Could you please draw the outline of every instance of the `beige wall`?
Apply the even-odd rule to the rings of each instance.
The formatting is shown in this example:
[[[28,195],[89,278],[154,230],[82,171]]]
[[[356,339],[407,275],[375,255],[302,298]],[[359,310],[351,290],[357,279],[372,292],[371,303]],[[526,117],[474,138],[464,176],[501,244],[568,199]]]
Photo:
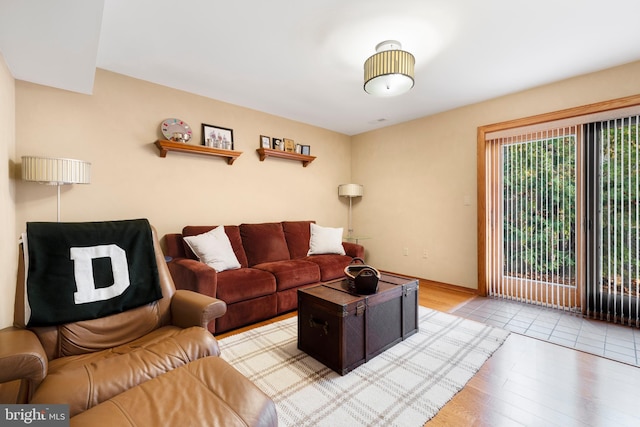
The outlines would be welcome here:
[[[15,292],[17,257],[17,241],[15,221],[15,183],[14,177],[15,154],[15,82],[5,63],[3,56],[0,53],[0,129],[3,129],[0,133],[0,222],[1,226],[0,237],[0,259],[3,263],[0,273],[0,320],[0,328],[10,326],[13,321],[13,303]]]
[[[169,232],[178,232],[187,224],[234,224],[277,220],[314,219],[327,226],[344,226],[347,220],[346,204],[337,198],[337,186],[350,178],[350,140],[348,136],[101,70],[97,70],[94,94],[90,96],[73,93],[20,81],[16,83],[18,155],[41,155],[82,159],[92,163],[92,181],[90,185],[62,186],[61,216],[63,221],[101,220],[146,217],[157,227],[161,236]],[[235,148],[244,153],[230,166],[221,158],[171,152],[162,159],[152,142],[161,137],[159,126],[162,119],[176,117],[187,122],[194,130],[194,143],[200,143],[202,122],[233,129]],[[17,224],[20,229],[26,221],[56,220],[56,188],[21,181],[17,185]],[[269,158],[261,163],[256,152],[260,134],[290,138],[311,146],[311,154],[318,158],[305,169],[300,162]]]
[[[640,93],[640,61],[628,65],[574,78],[549,85],[352,137],[352,181],[365,185],[365,195],[354,207],[355,234],[371,236],[362,242],[367,246],[368,262],[380,268],[470,288],[477,288],[476,132],[478,126],[544,113]],[[403,248],[408,248],[409,256],[403,256]],[[465,197],[470,199],[470,205],[465,205]],[[428,257],[422,258],[425,249]]]

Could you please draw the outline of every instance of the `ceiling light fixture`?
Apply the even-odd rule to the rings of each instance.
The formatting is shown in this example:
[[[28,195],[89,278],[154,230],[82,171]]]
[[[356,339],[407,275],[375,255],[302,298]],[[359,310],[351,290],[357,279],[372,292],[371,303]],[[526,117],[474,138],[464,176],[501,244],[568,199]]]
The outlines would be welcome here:
[[[401,50],[402,47],[400,42],[393,40],[388,40],[380,43],[375,47],[377,53],[367,59],[364,64],[364,89],[367,93],[378,96],[386,97],[400,95],[410,90],[414,85],[414,74],[415,58],[411,53]]]

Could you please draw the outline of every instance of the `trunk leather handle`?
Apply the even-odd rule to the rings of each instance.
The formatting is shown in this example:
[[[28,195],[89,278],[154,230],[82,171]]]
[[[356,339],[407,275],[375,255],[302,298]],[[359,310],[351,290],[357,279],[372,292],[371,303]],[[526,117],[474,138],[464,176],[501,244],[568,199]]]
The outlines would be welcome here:
[[[309,326],[312,328],[320,328],[324,331],[324,335],[328,335],[328,322],[326,321],[322,322],[317,320],[312,317],[314,316],[310,316],[309,321]]]

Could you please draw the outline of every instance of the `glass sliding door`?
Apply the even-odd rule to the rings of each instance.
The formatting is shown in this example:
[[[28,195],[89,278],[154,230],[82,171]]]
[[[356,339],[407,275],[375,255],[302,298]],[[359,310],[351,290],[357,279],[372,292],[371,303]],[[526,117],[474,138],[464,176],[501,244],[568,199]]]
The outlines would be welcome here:
[[[640,327],[640,95],[637,95],[479,127],[478,135],[478,290],[480,295],[488,295],[581,312],[591,317]]]
[[[489,170],[492,176],[491,228],[489,249],[492,258],[488,286],[488,294],[563,309],[575,309],[580,306],[580,291],[578,287],[580,253],[577,249],[580,240],[579,223],[581,212],[579,200],[579,133],[577,127],[572,127],[503,138],[492,141]]]

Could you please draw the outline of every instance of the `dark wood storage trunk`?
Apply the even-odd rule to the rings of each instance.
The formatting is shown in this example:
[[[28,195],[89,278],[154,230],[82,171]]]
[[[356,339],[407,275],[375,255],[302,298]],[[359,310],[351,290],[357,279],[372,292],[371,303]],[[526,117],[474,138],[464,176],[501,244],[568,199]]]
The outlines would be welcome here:
[[[298,348],[342,375],[343,375],[418,331],[418,281],[412,278],[383,273],[379,281],[377,294],[359,295],[349,292],[348,282],[346,279],[298,290]]]

